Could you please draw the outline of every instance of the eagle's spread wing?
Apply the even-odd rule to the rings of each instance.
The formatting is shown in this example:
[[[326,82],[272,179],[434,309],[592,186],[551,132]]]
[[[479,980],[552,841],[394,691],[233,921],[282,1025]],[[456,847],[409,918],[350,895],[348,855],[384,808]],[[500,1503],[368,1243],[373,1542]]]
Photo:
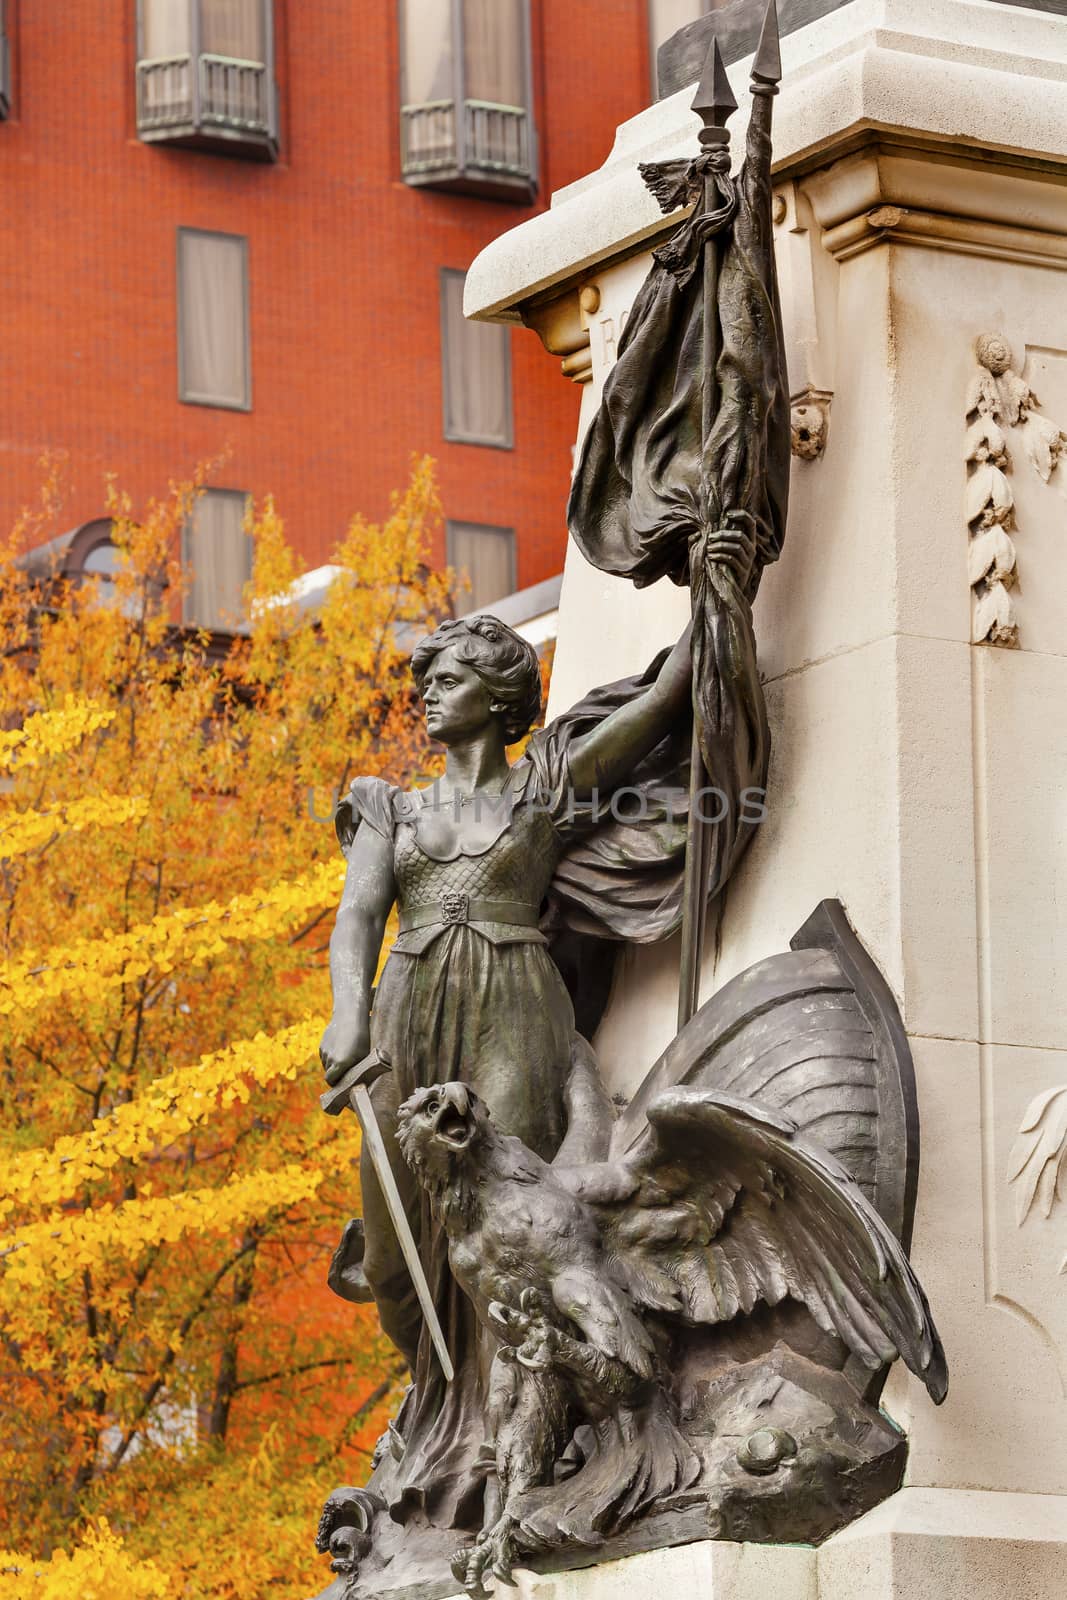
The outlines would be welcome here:
[[[763,1302],[773,1307],[789,1296],[804,1304],[821,1328],[837,1335],[872,1371],[900,1356],[940,1403],[948,1389],[945,1359],[923,1291],[894,1236],[837,1158],[803,1138],[792,1119],[747,1101],[703,1089],[675,1089],[657,1095],[647,1107],[648,1130],[622,1161],[556,1174],[598,1210],[606,1246],[634,1298],[647,1309],[672,1313],[691,1323],[723,1323]]]

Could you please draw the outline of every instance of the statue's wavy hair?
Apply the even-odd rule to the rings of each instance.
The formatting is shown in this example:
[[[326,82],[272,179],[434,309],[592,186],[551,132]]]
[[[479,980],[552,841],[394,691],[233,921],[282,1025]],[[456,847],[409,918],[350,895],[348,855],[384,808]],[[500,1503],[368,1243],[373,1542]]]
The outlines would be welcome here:
[[[453,648],[457,659],[473,669],[495,701],[504,708],[506,744],[515,744],[537,721],[541,712],[541,682],[539,661],[535,649],[508,626],[491,615],[478,614],[461,619],[446,621],[416,647],[411,660],[411,671],[420,694],[431,663],[444,649]]]

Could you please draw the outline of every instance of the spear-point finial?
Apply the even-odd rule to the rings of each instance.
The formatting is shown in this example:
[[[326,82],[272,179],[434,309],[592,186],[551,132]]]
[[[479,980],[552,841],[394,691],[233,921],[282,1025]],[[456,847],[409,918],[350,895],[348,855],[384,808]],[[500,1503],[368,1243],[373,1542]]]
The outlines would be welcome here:
[[[751,75],[754,85],[764,86],[774,92],[782,76],[780,37],[776,0],[769,0],[763,23],[760,37],[751,68]]]
[[[728,137],[725,127],[726,120],[738,107],[727,75],[717,37],[713,35],[710,47],[692,106],[704,124],[700,137],[703,144],[725,142]]]

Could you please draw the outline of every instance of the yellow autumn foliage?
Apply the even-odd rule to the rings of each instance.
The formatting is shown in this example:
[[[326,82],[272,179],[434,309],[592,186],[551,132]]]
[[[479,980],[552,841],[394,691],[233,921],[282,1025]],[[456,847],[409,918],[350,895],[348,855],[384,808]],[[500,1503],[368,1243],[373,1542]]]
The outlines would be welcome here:
[[[57,805],[44,812],[30,811],[5,815],[0,812],[0,861],[38,849],[62,833],[79,832],[89,828],[120,827],[139,820],[147,814],[148,802],[145,798],[113,795],[87,798]]]
[[[39,711],[27,717],[21,728],[0,733],[0,772],[33,766],[50,757],[54,757],[78,746],[87,735],[105,727],[115,719],[116,711],[69,692],[55,709]]]
[[[344,878],[344,862],[329,860],[296,879],[220,903],[216,901],[167,913],[129,930],[29,954],[0,968],[0,1015],[25,1014],[54,998],[98,1000],[108,988],[156,973],[169,973],[179,961],[188,969],[222,952],[228,943],[274,937],[307,912],[337,900]]]
[[[182,533],[201,479],[140,510],[108,492],[118,566],[109,585],[34,580],[17,561],[20,542],[43,543],[67,527],[54,488],[15,538],[0,538],[0,836],[0,1298],[0,1524],[13,1554],[0,1560],[0,1597],[169,1595],[170,1600],[302,1600],[329,1579],[312,1546],[317,1509],[335,1483],[360,1481],[401,1375],[371,1309],[337,1300],[324,1283],[331,1248],[358,1207],[356,1118],[322,1116],[316,1047],[329,1006],[328,939],[344,869],[330,823],[334,799],[359,772],[408,786],[433,773],[411,684],[407,655],[413,630],[450,612],[449,586],[430,566],[442,532],[431,464],[421,461],[382,523],[354,519],[332,556],[341,573],[314,619],[291,603],[289,587],[302,570],[270,500],[254,508],[250,630],[220,656],[204,637],[176,627]]]
[[[151,1560],[136,1560],[127,1552],[123,1540],[112,1532],[105,1517],[87,1527],[82,1541],[70,1554],[58,1549],[47,1562],[37,1562],[27,1557],[0,1550],[0,1600],[166,1600],[174,1592],[167,1575]]]
[[[281,1078],[292,1080],[316,1050],[326,1019],[321,1016],[301,1021],[272,1035],[263,1033],[216,1051],[149,1084],[136,1099],[122,1102],[80,1135],[62,1135],[49,1146],[0,1160],[0,1220],[17,1206],[56,1206],[86,1185],[104,1178],[119,1161],[135,1162],[154,1151],[168,1146],[224,1108],[249,1101],[252,1086],[265,1087]]]
[[[321,1165],[291,1164],[277,1170],[256,1172],[216,1187],[205,1187],[157,1197],[144,1196],[116,1205],[106,1201],[83,1212],[57,1213],[43,1221],[31,1223],[7,1238],[0,1237],[0,1296],[17,1310],[20,1297],[99,1266],[103,1255],[133,1260],[154,1246],[174,1243],[189,1229],[204,1234],[229,1232],[252,1220],[258,1221],[277,1209],[293,1206],[314,1197],[330,1170],[350,1169],[359,1149],[344,1138]]]

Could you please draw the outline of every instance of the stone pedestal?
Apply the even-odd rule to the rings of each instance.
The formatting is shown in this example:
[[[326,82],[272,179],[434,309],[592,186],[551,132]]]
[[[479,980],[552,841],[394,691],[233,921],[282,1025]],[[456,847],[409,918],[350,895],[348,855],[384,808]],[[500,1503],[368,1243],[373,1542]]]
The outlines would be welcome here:
[[[819,899],[837,896],[898,997],[916,1063],[923,1148],[913,1258],[936,1314],[951,1368],[951,1395],[940,1411],[898,1366],[883,1403],[911,1438],[906,1489],[816,1553],[700,1545],[569,1578],[529,1580],[537,1593],[636,1596],[670,1585],[727,1600],[772,1593],[786,1600],[938,1596],[938,1600],[1047,1599],[1067,1592],[1067,1208],[1046,1179],[1027,1208],[1027,1176],[1057,1153],[1055,1118],[1067,1095],[1067,466],[1041,455],[1034,429],[1002,415],[997,490],[1015,503],[987,517],[1014,545],[1014,648],[982,641],[975,545],[988,460],[967,436],[982,378],[975,339],[1000,333],[1037,398],[1029,412],[1067,428],[1067,18],[983,0],[856,0],[783,40],[784,82],[775,117],[778,249],[795,410],[792,503],[785,555],[764,577],[755,618],[774,738],[767,821],[727,895],[703,970],[704,997],[756,959],[783,948]],[[502,237],[476,260],[467,280],[467,314],[528,323],[581,388],[580,431],[587,425],[663,220],[637,177],[637,162],[697,149],[686,90],[622,126],[604,167],[555,196],[551,211]],[[639,666],[682,627],[689,601],[664,583],[643,593],[590,568],[572,546],[562,591],[552,707]],[[678,953],[676,944],[628,954],[597,1044],[612,1089],[632,1090],[674,1031]],[[745,61],[730,70],[742,107],[732,128],[740,149],[748,73]]]

